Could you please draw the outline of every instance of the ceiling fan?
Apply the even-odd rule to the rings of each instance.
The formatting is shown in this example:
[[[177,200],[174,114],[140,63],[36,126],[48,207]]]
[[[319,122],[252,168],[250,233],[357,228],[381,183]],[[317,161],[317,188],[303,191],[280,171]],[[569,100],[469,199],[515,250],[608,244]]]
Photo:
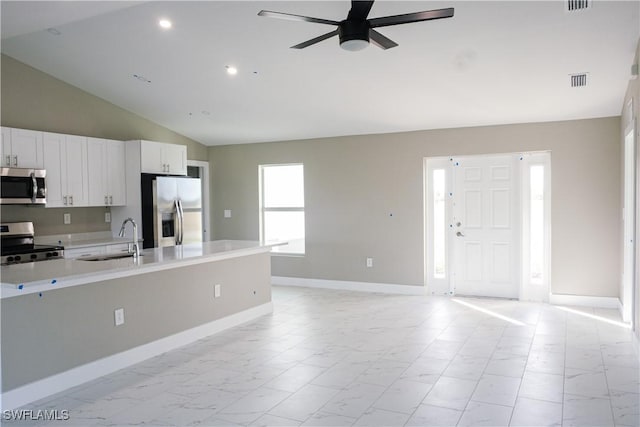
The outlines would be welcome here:
[[[368,46],[370,42],[385,50],[399,45],[374,29],[374,28],[453,17],[455,8],[448,8],[368,19],[367,18],[374,1],[368,1],[352,0],[350,10],[346,19],[339,22],[330,20],[286,13],[261,10],[257,15],[269,17],[297,21],[303,21],[337,26],[338,28],[330,32],[293,46],[291,48],[302,49],[334,36],[339,35],[340,45],[343,49],[353,51],[361,50]]]

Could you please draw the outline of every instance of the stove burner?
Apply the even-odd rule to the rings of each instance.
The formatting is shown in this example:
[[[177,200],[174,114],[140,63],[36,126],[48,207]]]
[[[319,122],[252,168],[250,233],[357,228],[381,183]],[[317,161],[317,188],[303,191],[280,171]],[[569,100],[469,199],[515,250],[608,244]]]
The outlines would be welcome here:
[[[30,249],[26,249],[15,251],[9,251],[12,253],[7,253],[3,252],[0,258],[0,265],[5,265],[48,260],[64,258],[64,247],[59,246],[35,245]]]
[[[23,222],[21,223],[9,223],[0,225],[0,265],[14,264],[63,258],[65,249],[61,246],[47,245],[38,245],[34,244],[34,232],[33,223],[29,222]]]

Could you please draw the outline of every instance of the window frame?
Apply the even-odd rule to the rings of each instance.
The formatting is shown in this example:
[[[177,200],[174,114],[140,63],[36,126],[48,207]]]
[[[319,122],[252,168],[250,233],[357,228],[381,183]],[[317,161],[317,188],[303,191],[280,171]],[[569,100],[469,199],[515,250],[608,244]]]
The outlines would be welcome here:
[[[273,255],[297,257],[304,257],[306,253],[306,223],[305,206],[299,207],[265,207],[264,203],[265,193],[265,184],[264,173],[265,169],[274,167],[297,166],[302,166],[303,204],[305,203],[304,172],[304,165],[302,162],[286,163],[264,164],[258,165],[259,179],[259,228],[260,242],[265,244],[265,214],[268,212],[303,212],[305,237],[303,239],[302,252],[289,252],[285,250],[289,245],[282,246],[282,250],[272,251]]]

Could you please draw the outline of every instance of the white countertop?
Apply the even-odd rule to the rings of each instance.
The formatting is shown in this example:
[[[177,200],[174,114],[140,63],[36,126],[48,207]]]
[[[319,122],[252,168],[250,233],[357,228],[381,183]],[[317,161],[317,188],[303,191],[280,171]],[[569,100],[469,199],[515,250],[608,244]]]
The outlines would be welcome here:
[[[66,287],[79,285],[179,267],[271,251],[272,244],[264,244],[254,241],[221,240],[171,247],[146,249],[141,252],[142,256],[136,261],[133,257],[101,261],[85,261],[77,259],[60,259],[4,266],[0,266],[0,298],[5,298]]]

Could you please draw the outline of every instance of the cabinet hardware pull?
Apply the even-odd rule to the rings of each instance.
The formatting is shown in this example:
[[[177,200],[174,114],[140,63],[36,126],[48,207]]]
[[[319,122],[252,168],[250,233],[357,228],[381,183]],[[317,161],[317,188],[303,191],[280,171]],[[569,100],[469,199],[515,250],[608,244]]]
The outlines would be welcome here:
[[[73,196],[71,195],[70,197],[69,195],[70,205],[73,205]]]
[[[63,196],[63,204],[66,205],[67,205],[67,198],[68,200],[67,196]]]
[[[6,166],[11,166],[11,157],[12,156],[8,155],[6,157]]]
[[[109,199],[109,204],[112,205],[113,203],[113,198],[110,194]]]
[[[108,203],[108,201],[107,196],[104,196],[104,204],[107,205]]]
[[[16,154],[14,157],[14,166],[18,166],[18,157]]]

